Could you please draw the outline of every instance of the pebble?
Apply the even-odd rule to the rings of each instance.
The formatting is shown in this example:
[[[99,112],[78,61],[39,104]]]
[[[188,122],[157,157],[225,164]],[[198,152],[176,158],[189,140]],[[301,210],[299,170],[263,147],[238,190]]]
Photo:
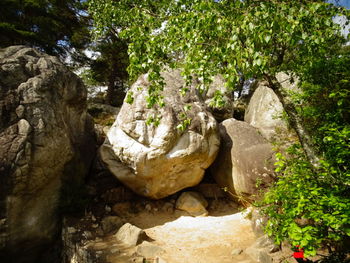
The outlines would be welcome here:
[[[111,208],[110,206],[106,205],[105,207],[105,211],[108,213],[110,213],[112,209]]]
[[[232,256],[240,255],[243,251],[244,250],[237,248],[239,249],[234,249],[231,253]]]

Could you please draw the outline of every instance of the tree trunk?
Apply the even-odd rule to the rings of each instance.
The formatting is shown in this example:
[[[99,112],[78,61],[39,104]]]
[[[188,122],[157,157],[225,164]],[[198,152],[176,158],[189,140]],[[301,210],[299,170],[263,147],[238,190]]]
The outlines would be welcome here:
[[[117,73],[117,69],[116,62],[115,64],[114,62],[114,60],[109,69],[110,73],[108,77],[108,85],[106,99],[106,103],[112,106],[116,106],[116,85]]]
[[[295,107],[293,103],[289,98],[282,86],[275,76],[272,77],[267,75],[267,79],[271,87],[279,99],[282,104],[284,109],[288,116],[288,120],[290,125],[296,132],[299,140],[307,157],[310,162],[314,167],[314,168],[318,168],[320,164],[320,160],[316,151],[310,133],[303,127],[302,120],[299,116]]]

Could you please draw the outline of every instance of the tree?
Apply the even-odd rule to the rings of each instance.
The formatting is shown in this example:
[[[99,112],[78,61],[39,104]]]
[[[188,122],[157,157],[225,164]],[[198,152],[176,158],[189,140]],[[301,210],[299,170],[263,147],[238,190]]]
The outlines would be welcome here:
[[[266,230],[270,235],[274,235],[277,240],[291,239],[295,245],[299,245],[305,248],[307,253],[315,254],[316,248],[322,244],[327,245],[330,250],[335,243],[340,243],[350,236],[350,173],[349,169],[350,151],[349,145],[350,141],[350,84],[350,53],[348,47],[336,50],[325,58],[315,57],[311,67],[305,67],[300,89],[304,92],[294,96],[293,102],[304,126],[312,135],[318,150],[322,155],[319,168],[315,171],[305,157],[300,146],[296,144],[288,149],[288,158],[278,153],[277,172],[281,175],[278,182],[270,190],[262,203],[263,211],[271,218]],[[345,262],[345,256],[337,255],[338,259],[330,262]]]
[[[128,79],[128,75],[126,71],[128,64],[127,45],[125,41],[117,38],[115,34],[107,34],[103,37],[93,42],[90,32],[92,21],[87,11],[86,1],[76,0],[5,0],[0,2],[0,47],[19,44],[27,45],[38,48],[47,53],[53,55],[58,55],[64,58],[69,55],[70,57],[69,66],[76,68],[88,67],[88,69],[85,75],[97,84],[108,86],[107,97],[107,103],[113,105],[120,104],[124,97],[126,80]],[[86,49],[91,49],[101,55],[96,59],[90,59],[85,53]]]
[[[84,2],[77,0],[2,0],[0,3],[0,47],[22,44],[38,48],[52,55],[65,55],[70,52],[75,48],[76,50],[83,49],[89,41],[89,19],[84,11]]]
[[[132,77],[148,71],[155,85],[150,87],[148,100],[150,106],[161,102],[158,92],[162,89],[159,71],[166,66],[182,68],[184,77],[188,82],[192,82],[193,76],[197,77],[200,89],[206,89],[213,76],[221,73],[226,80],[228,88],[234,88],[242,74],[246,79],[253,78],[262,78],[268,81],[282,103],[310,161],[317,167],[319,158],[315,152],[311,137],[303,127],[294,107],[285,97],[282,89],[275,76],[278,71],[292,71],[297,73],[299,69],[308,64],[313,56],[324,56],[333,44],[341,42],[341,37],[335,33],[339,28],[332,22],[332,17],[339,13],[345,13],[345,10],[323,2],[314,0],[294,1],[287,0],[283,1],[272,0],[268,1],[251,0],[241,1],[224,0],[220,1],[199,0],[193,1],[134,1],[130,0],[116,1],[109,0],[99,1],[90,0],[89,4],[98,33],[103,34],[106,26],[113,28],[123,38],[132,39],[129,46],[130,62],[129,72]],[[183,60],[176,59],[180,53]]]
[[[128,82],[128,74],[126,69],[129,64],[127,49],[128,47],[126,41],[119,39],[116,35],[110,34],[96,41],[91,48],[95,52],[99,54],[96,59],[92,59],[87,63],[88,67],[84,72],[84,79],[87,79],[89,83],[92,83],[97,86],[107,86],[107,90],[106,103],[115,106],[120,106],[123,102]]]
[[[334,162],[329,162],[325,156],[325,148],[318,147],[318,137],[313,138],[313,130],[307,127],[304,116],[300,114],[300,107],[290,100],[275,77],[279,71],[291,72],[302,79],[315,63],[317,58],[324,62],[344,43],[339,26],[332,21],[333,17],[337,15],[349,16],[349,11],[320,0],[270,0],[266,1],[256,0],[223,0],[219,1],[205,0],[150,1],[146,0],[135,1],[131,0],[89,0],[89,9],[93,16],[97,35],[104,35],[106,27],[115,28],[115,32],[122,38],[130,40],[129,49],[130,62],[129,71],[132,78],[148,71],[152,84],[148,90],[148,106],[162,105],[162,97],[158,94],[162,89],[161,70],[166,67],[181,69],[185,80],[190,84],[195,78],[199,91],[205,91],[214,76],[220,74],[225,78],[228,88],[234,89],[241,78],[265,79],[280,99],[287,114],[288,120],[297,133],[302,147],[295,146],[291,151],[295,159],[289,163],[279,154],[279,170],[283,176],[279,184],[286,186],[292,178],[295,186],[299,185],[295,181],[302,178],[305,183],[304,192],[314,191],[315,197],[309,204],[317,207],[317,189],[322,186],[328,187],[321,197],[334,193],[335,199],[325,199],[325,210],[321,210],[318,216],[327,215],[328,210],[343,216],[343,221],[338,222],[337,228],[346,227],[349,211],[349,206],[338,207],[335,203],[344,197],[343,190],[348,189],[348,185],[339,183],[340,192],[333,192],[329,184],[323,184],[317,178],[329,178],[327,173],[335,167]],[[303,214],[303,206],[297,211],[287,205],[305,204],[305,196],[297,195],[294,202],[288,203],[282,201],[286,198],[285,187],[273,189],[265,204],[270,208],[269,230],[275,229],[276,233],[271,232],[278,243],[287,238],[295,244],[302,243],[307,253],[312,254],[323,241],[339,239],[343,234],[329,230],[334,216],[328,221],[312,222],[307,226],[300,227],[293,221]],[[343,178],[348,173],[341,173],[339,177]],[[305,91],[312,91],[305,85]]]

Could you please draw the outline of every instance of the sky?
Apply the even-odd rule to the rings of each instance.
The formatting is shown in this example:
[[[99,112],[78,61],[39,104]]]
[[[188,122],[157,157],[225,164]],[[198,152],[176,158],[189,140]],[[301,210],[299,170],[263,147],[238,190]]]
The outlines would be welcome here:
[[[333,3],[338,4],[338,5],[346,7],[348,9],[350,9],[350,0],[329,0],[326,2]],[[338,23],[342,26],[344,26],[346,21],[346,18],[342,16],[338,16],[334,18],[334,22]],[[346,26],[342,29],[342,33],[345,37],[346,36],[349,34],[350,28],[350,24]]]
[[[350,9],[350,0],[341,0],[337,1],[333,0],[329,0],[328,2],[333,3],[338,2],[339,4],[340,5],[346,7],[348,9]]]

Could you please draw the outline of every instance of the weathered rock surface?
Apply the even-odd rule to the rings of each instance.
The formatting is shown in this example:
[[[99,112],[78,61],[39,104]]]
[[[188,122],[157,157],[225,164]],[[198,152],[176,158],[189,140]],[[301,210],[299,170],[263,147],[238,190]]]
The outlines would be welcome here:
[[[276,74],[276,77],[278,81],[279,81],[283,89],[288,92],[291,92],[298,93],[302,91],[298,88],[299,80],[295,75],[288,73],[284,72],[280,72]]]
[[[101,221],[101,225],[102,229],[106,235],[107,234],[116,231],[121,227],[124,223],[123,219],[117,216],[105,216]]]
[[[265,82],[260,82],[258,87],[253,94],[246,110],[244,120],[251,125],[259,130],[264,137],[268,140],[274,140],[277,134],[285,133],[288,130],[286,121],[281,119],[283,112],[284,112],[283,107],[277,96],[272,89],[267,86]]]
[[[273,173],[273,153],[270,145],[259,133],[257,129],[244,122],[233,119],[228,119],[220,124],[220,132],[222,143],[218,156],[211,167],[211,171],[215,179],[220,186],[226,188],[233,196],[240,195],[249,196],[257,193],[257,190],[265,184],[271,182]]]
[[[201,183],[193,189],[203,195],[203,197],[208,198],[218,199],[219,198],[223,198],[225,197],[225,193],[222,188],[220,188],[217,184],[211,183]]]
[[[257,237],[260,237],[264,235],[264,226],[266,225],[267,221],[267,217],[260,214],[260,213],[259,209],[255,208],[253,208],[251,212],[251,215],[252,229],[254,233]]]
[[[126,223],[121,227],[115,235],[116,239],[121,242],[127,246],[135,246],[141,243],[146,237],[146,235],[143,230],[129,223]]]
[[[46,55],[33,49],[22,46],[14,46],[0,50],[0,226],[0,258],[6,262],[5,257],[11,257],[12,262],[39,262],[34,259],[43,253],[42,249],[49,244],[57,233],[57,225],[59,218],[57,210],[62,189],[67,186],[73,188],[82,181],[94,153],[95,148],[93,128],[93,122],[86,112],[86,90],[79,78],[65,67],[57,58]]]
[[[190,191],[191,192],[185,192],[181,194],[176,203],[176,208],[187,212],[191,215],[196,216],[207,216],[208,214],[208,210],[207,212],[206,207],[208,207],[208,203],[204,197],[199,193]]]
[[[65,218],[62,231],[62,263],[93,263],[132,262],[130,259],[132,254],[135,253],[136,248],[132,248],[131,251],[121,242],[114,235],[104,236],[97,235],[98,228],[92,228],[93,222],[87,218]]]
[[[132,86],[130,91],[134,97],[133,104],[124,103],[119,113],[116,121],[108,132],[108,141],[100,149],[101,157],[111,172],[122,182],[138,194],[157,199],[167,196],[187,187],[193,186],[199,183],[204,175],[204,171],[215,159],[219,146],[219,138],[216,121],[206,109],[205,105],[193,89],[185,96],[179,95],[179,90],[185,83],[180,77],[179,71],[163,72],[166,85],[163,92],[165,104],[164,108],[146,109],[147,88],[150,84],[146,75],[141,76],[136,83]],[[192,106],[186,113],[191,122],[188,128],[183,131],[176,127],[182,123],[181,115],[186,104]],[[158,126],[146,124],[148,118],[160,114],[161,118]]]
[[[246,253],[253,259],[260,263],[271,263],[275,262],[274,260],[274,256],[275,255],[271,254],[281,250],[280,246],[274,244],[273,240],[268,237],[269,236],[263,235],[257,239],[253,245],[246,249]]]

